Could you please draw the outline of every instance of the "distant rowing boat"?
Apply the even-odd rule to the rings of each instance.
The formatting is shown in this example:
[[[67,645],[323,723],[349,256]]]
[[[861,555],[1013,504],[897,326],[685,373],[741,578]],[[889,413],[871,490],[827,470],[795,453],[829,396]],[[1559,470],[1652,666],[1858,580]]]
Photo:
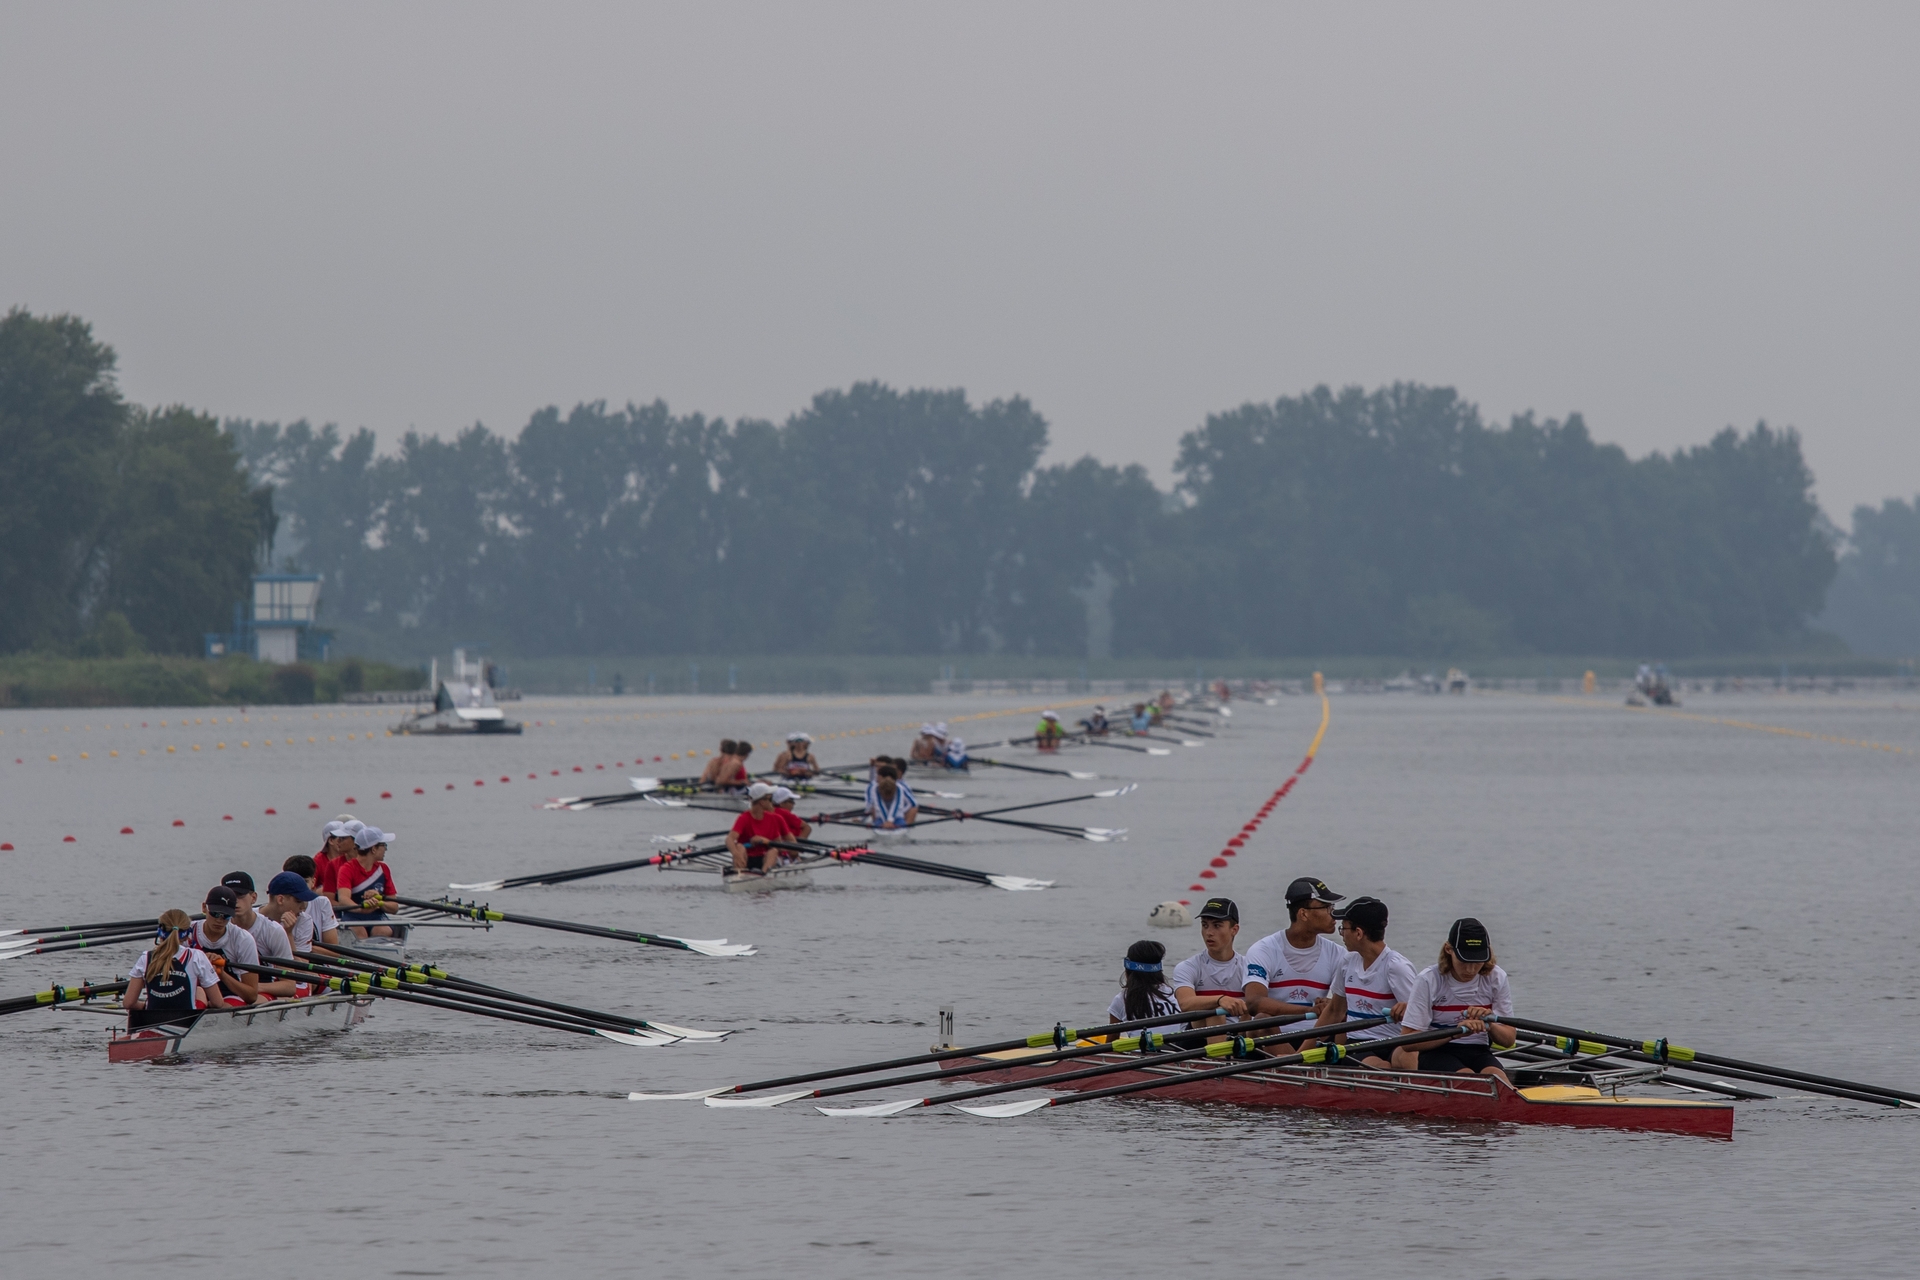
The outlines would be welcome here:
[[[1152,1091],[1154,1096],[1204,1103],[1380,1113],[1457,1120],[1543,1124],[1676,1133],[1731,1139],[1734,1109],[1729,1103],[1687,1098],[1620,1096],[1589,1086],[1553,1084],[1514,1087],[1489,1077],[1315,1066],[1292,1066],[1170,1085]],[[1046,1077],[1058,1071],[1057,1065],[1020,1066],[1018,1060],[1040,1054],[1042,1049],[1020,1049],[958,1060],[953,1066],[970,1077],[1002,1081],[1031,1080],[1036,1086],[1048,1087]],[[1148,1058],[1139,1069],[1050,1086],[1066,1090],[1103,1088],[1203,1071],[1211,1064],[1187,1062],[1155,1066]],[[1109,1054],[1088,1059],[1088,1063],[1120,1063],[1135,1055]]]
[[[362,1021],[371,998],[335,993],[304,998],[272,1000],[245,1007],[219,1007],[207,1009],[177,1023],[160,1023],[130,1032],[114,1032],[108,1044],[108,1062],[121,1063],[229,1052],[262,1044],[343,1032]]]

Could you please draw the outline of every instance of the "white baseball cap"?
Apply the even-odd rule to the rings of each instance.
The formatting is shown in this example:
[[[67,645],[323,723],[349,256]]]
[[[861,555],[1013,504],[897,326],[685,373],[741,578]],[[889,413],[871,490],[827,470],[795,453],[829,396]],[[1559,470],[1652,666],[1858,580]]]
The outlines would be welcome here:
[[[747,794],[750,800],[757,800],[769,797],[774,794],[774,787],[764,782],[756,782],[747,789]]]
[[[791,742],[801,741],[810,742],[812,741],[811,735],[802,731],[795,731],[789,733],[786,737],[786,741]]]
[[[396,834],[362,824],[354,834],[356,846],[363,851],[377,844],[390,843],[396,838]]]
[[[798,797],[796,792],[784,786],[774,786],[771,791],[772,798],[776,804],[782,804],[791,801],[795,801]]]
[[[937,736],[937,731],[936,726],[930,722],[926,722],[921,725],[919,729],[920,736]]]

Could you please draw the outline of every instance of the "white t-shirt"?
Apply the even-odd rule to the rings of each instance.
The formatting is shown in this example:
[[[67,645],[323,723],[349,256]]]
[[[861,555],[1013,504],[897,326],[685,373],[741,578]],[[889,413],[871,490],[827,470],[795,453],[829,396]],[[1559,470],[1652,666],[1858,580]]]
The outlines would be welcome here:
[[[1175,989],[1190,988],[1199,996],[1242,996],[1246,978],[1245,958],[1236,953],[1228,961],[1217,961],[1204,949],[1175,966],[1168,984]],[[1229,1021],[1239,1020],[1229,1017]]]
[[[1442,973],[1437,965],[1422,970],[1417,976],[1402,1022],[1409,1031],[1456,1026],[1461,1020],[1467,1007],[1489,1007],[1496,1016],[1511,1015],[1513,1008],[1507,975],[1499,965],[1463,984]],[[1459,1038],[1453,1043],[1486,1045],[1489,1041],[1485,1032]]]
[[[1272,998],[1288,1003],[1310,1007],[1314,1001],[1328,995],[1349,954],[1343,945],[1329,935],[1317,935],[1311,948],[1297,949],[1286,941],[1284,931],[1260,939],[1251,946],[1246,955],[1246,981],[1266,984]]]
[[[1388,946],[1370,967],[1358,952],[1348,952],[1329,994],[1346,998],[1348,1021],[1380,1016],[1391,1019],[1393,1005],[1409,1000],[1418,977],[1409,960]],[[1350,1042],[1388,1038],[1399,1034],[1399,1028],[1390,1022],[1350,1033]]]
[[[218,942],[209,941],[204,931],[205,920],[193,923],[194,946],[210,954],[223,954],[227,960],[240,963],[257,965],[259,961],[259,951],[252,935],[247,931],[228,921],[225,932]],[[243,976],[236,971],[235,977]]]
[[[313,918],[307,913],[303,911],[294,917],[289,940],[292,951],[307,952],[311,951],[315,936]]]
[[[253,938],[260,956],[272,959],[291,959],[293,953],[286,931],[278,922],[256,912],[254,920],[248,931]]]
[[[299,949],[309,951],[312,942],[323,938],[326,932],[337,928],[337,919],[331,902],[324,896],[318,896],[306,903],[302,913],[310,922],[310,931],[308,935],[308,945]]]
[[[1181,1012],[1173,988],[1163,982],[1149,998],[1150,1008],[1147,1016],[1152,1017]],[[1108,1012],[1111,1019],[1122,1022],[1132,1021],[1126,1010],[1126,992],[1122,989],[1110,1003]],[[1184,1029],[1184,1024],[1168,1023],[1143,1030],[1158,1034],[1172,1033]]]
[[[197,993],[200,988],[219,988],[219,979],[210,961],[198,950],[188,947],[176,953],[176,968],[184,968]],[[129,979],[139,978],[143,979],[151,951],[143,951],[127,974]]]

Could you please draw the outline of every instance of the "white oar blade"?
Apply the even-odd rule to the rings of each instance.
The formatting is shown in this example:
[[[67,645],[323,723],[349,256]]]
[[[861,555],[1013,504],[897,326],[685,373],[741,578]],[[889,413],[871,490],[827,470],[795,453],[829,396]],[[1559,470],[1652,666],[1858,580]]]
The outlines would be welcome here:
[[[1233,713],[1231,708],[1227,706],[1222,706],[1218,708],[1218,712],[1222,717],[1231,718]]]
[[[549,799],[541,806],[546,809],[558,809],[567,807],[581,800],[583,797],[561,797]]]
[[[670,835],[655,835],[650,838],[652,843],[674,845],[683,845],[693,842],[696,833],[681,833]]]
[[[812,1090],[753,1097],[728,1097],[710,1096],[704,1100],[707,1107],[726,1108],[768,1109],[792,1101],[813,1096]]]
[[[679,1043],[681,1037],[654,1033],[642,1030],[631,1033],[596,1028],[595,1033],[613,1042],[635,1047],[655,1047]]]
[[[1056,882],[1049,880],[1041,880],[1009,875],[990,874],[986,878],[991,885],[1009,891],[1024,891],[1041,890],[1053,886]]]
[[[1110,842],[1110,837],[1084,829],[1078,833],[1065,833],[1069,834],[1075,834],[1076,838],[1080,838],[1088,842],[1101,843]]]
[[[0,937],[5,937],[21,935],[27,932],[23,929],[6,929],[0,931]]]
[[[627,1100],[640,1101],[663,1100],[703,1100],[728,1091],[729,1086],[711,1089],[677,1093],[660,1093],[630,1092]]]
[[[1095,793],[1095,798],[1114,798],[1126,795],[1138,789],[1138,783],[1131,783],[1123,787]]]
[[[468,891],[489,892],[501,890],[505,887],[504,880],[491,880],[486,882],[456,883],[448,885],[450,889],[458,891]]]
[[[670,808],[686,808],[690,806],[687,801],[648,795],[647,800],[650,804]]]
[[[693,1041],[721,1041],[734,1033],[731,1029],[717,1031],[691,1028],[651,1021],[648,1026],[671,1036]]]
[[[1203,741],[1183,739],[1181,745],[1188,748],[1196,748],[1204,746]]]
[[[863,1106],[845,1107],[815,1107],[817,1111],[824,1115],[835,1116],[890,1116],[924,1105],[925,1099],[914,1098]]]
[[[1027,1114],[1050,1105],[1052,1098],[1037,1098],[1008,1103],[977,1105],[954,1104],[954,1109],[969,1114],[986,1118],[1009,1118]]]
[[[966,798],[966,793],[957,793],[941,791],[934,791],[933,794],[938,798],[957,800]]]
[[[660,779],[649,777],[629,777],[628,781],[635,792],[645,793],[657,789],[662,785]]]
[[[1067,771],[1072,778],[1085,781],[1096,780],[1099,776],[1096,772],[1072,771]]]
[[[660,935],[685,944],[689,949],[699,954],[717,957],[729,957],[756,955],[756,949],[750,944],[729,944],[726,939],[706,940],[679,938],[668,935]]]
[[[1150,747],[1145,749],[1147,754],[1155,756],[1169,756],[1173,753],[1170,749],[1162,748],[1152,748]]]

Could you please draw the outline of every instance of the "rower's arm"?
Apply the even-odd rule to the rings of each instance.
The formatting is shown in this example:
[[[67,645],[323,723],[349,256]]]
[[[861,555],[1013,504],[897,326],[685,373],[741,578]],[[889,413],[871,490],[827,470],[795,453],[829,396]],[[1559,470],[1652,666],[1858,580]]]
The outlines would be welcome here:
[[[1314,1025],[1319,1026],[1347,1021],[1347,999],[1343,994],[1328,997],[1325,1002],[1325,1007]],[[1344,1044],[1346,1038],[1344,1034],[1336,1038]]]
[[[913,825],[917,822],[917,818],[919,811],[917,807],[911,807],[906,811],[904,820],[906,825]]]
[[[123,1009],[132,1010],[137,1009],[143,990],[143,982],[141,978],[136,977],[128,979],[128,984],[123,995],[122,1003]]]
[[[1297,1013],[1311,1015],[1315,1012],[1311,1005],[1298,1005],[1278,1000],[1270,995],[1270,989],[1266,984],[1255,981],[1247,984],[1243,993],[1248,1007],[1253,1015],[1263,1017]]]

